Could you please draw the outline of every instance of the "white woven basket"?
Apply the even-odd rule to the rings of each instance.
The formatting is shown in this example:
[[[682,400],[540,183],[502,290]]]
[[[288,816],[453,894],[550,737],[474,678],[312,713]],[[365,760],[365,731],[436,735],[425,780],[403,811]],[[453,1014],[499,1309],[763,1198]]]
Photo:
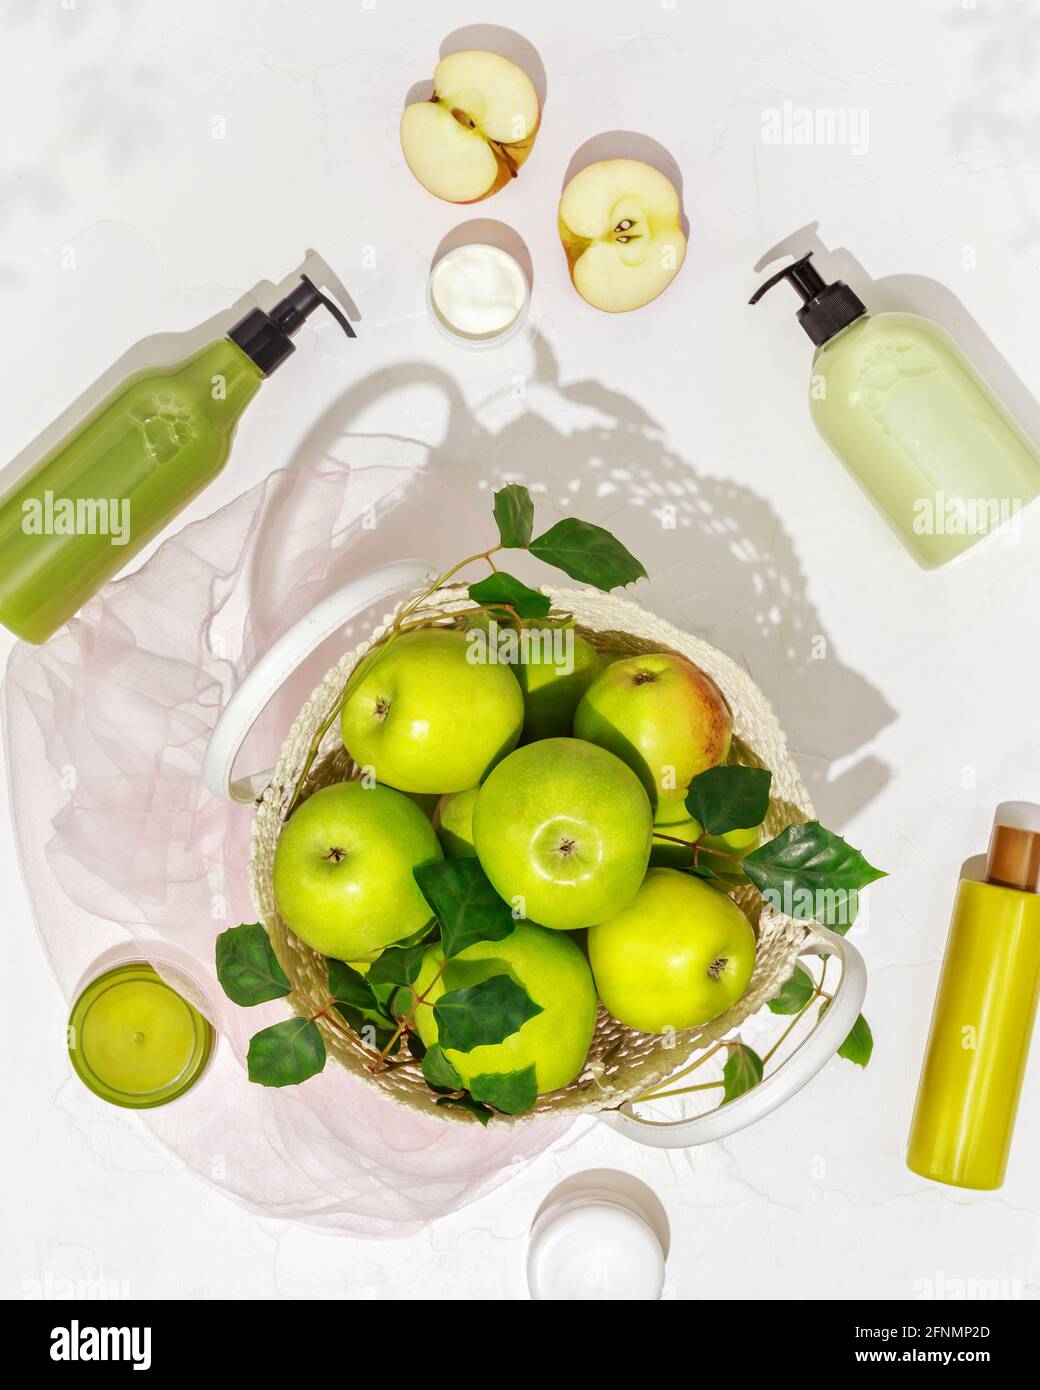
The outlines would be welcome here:
[[[684,1146],[716,1139],[754,1122],[803,1085],[841,1044],[858,1015],[865,990],[865,973],[859,953],[846,941],[816,924],[797,923],[766,908],[750,884],[732,894],[758,930],[756,966],[746,993],[734,1007],[711,1023],[665,1039],[628,1030],[601,1009],[585,1069],[569,1086],[540,1098],[534,1111],[595,1111],[631,1137],[656,1146]],[[273,771],[234,781],[234,761],[252,725],[283,681],[320,643],[361,612],[428,587],[436,576],[428,565],[407,560],[361,576],[327,598],[277,641],[249,672],[228,703],[211,738],[204,771],[207,785],[214,794],[258,804],[252,832],[250,879],[255,906],[290,981],[312,1000],[327,998],[327,972],[322,956],[298,940],[278,915],[273,888],[273,861],[278,838],[303,776],[301,795],[357,775],[334,718],[313,752],[320,732],[339,706],[347,680],[360,658],[387,632],[392,615],[334,665],[299,712]],[[823,1019],[782,1066],[750,1092],[718,1110],[691,1119],[649,1120],[634,1113],[631,1103],[762,1008],[790,975],[798,956],[823,949],[841,959],[842,977]],[[687,657],[714,678],[730,704],[734,720],[734,754],[740,762],[772,769],[772,797],[764,828],[768,836],[813,817],[812,807],[772,709],[753,681],[729,657],[628,601],[594,591],[546,588],[556,610],[573,613],[579,632],[598,648],[634,653],[667,650]],[[451,1124],[475,1123],[464,1111],[436,1105],[417,1064],[409,1062],[372,1074],[372,1054],[351,1034],[319,1018],[328,1053],[357,1077],[383,1090],[390,1099]],[[450,624],[469,602],[464,588],[442,589],[415,614]],[[502,1118],[495,1123],[523,1123],[526,1117]]]

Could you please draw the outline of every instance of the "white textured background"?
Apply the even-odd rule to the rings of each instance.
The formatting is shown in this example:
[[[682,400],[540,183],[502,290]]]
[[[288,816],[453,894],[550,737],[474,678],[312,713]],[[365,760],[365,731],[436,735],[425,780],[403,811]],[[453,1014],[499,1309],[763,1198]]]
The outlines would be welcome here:
[[[918,572],[815,437],[804,400],[811,352],[784,289],[753,311],[745,307],[761,253],[808,224],[870,305],[926,308],[963,337],[1035,430],[1040,298],[1040,11],[1030,4],[884,1],[869,8],[818,0],[729,4],[532,0],[518,9],[413,0],[220,0],[0,0],[0,459],[14,458],[134,341],[215,315],[263,279],[280,280],[315,246],[348,285],[364,316],[357,345],[320,323],[246,416],[227,473],[187,514],[196,517],[314,445],[309,430],[363,376],[365,402],[350,427],[417,437],[450,454],[471,438],[497,468],[552,476],[556,501],[613,523],[658,576],[644,600],[743,659],[775,704],[824,818],[888,870],[857,941],[868,957],[875,1058],[866,1074],[837,1061],[777,1115],[724,1145],[670,1155],[642,1151],[590,1123],[491,1197],[401,1243],[357,1243],[250,1216],[183,1171],[134,1118],[83,1103],[61,1045],[64,1008],[26,909],[7,825],[0,832],[5,891],[1,1294],[14,1297],[107,1291],[144,1297],[521,1297],[526,1228],[542,1197],[562,1176],[605,1165],[638,1174],[661,1195],[672,1227],[669,1296],[898,1297],[952,1289],[954,1280],[1002,1279],[1013,1296],[1038,1296],[1040,1057],[1030,1071],[1008,1180],[1001,1193],[973,1196],[929,1186],[904,1169],[902,1153],[959,863],[984,846],[994,802],[1040,795],[1035,692],[1040,518],[1030,515],[1018,546],[995,541],[947,572]],[[518,182],[481,207],[457,209],[427,196],[403,166],[395,126],[406,91],[431,73],[440,44],[462,25],[512,18],[545,63],[549,97],[536,150]],[[605,318],[572,294],[555,231],[555,206],[570,157],[589,138],[617,129],[654,137],[680,165],[692,235],[686,268],[667,296],[637,315]],[[421,313],[424,272],[442,237],[471,216],[512,225],[532,252],[538,341],[477,359],[444,348]],[[763,112],[784,104],[868,112],[868,149],[766,145]],[[672,501],[679,526],[662,526],[661,502]]]

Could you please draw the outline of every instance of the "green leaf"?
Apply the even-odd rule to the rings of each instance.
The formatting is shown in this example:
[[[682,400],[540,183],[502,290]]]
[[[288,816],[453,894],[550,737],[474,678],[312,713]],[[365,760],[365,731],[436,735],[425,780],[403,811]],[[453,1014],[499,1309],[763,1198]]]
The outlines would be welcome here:
[[[381,1049],[390,1041],[396,1025],[387,1008],[388,999],[380,998],[368,977],[338,959],[327,958],[329,990],[338,1013],[367,1044]]]
[[[506,974],[492,976],[474,985],[446,992],[434,1003],[434,1014],[437,1024],[440,1043],[445,1049],[468,1052],[479,1046],[495,1045],[519,1030],[523,1024],[543,1011],[541,1006],[533,1002],[524,989]]]
[[[749,1047],[739,1041],[730,1051],[729,1057],[723,1069],[724,1091],[723,1105],[757,1086],[763,1079],[764,1065],[762,1059]]]
[[[326,1060],[326,1049],[320,1032],[313,1020],[293,1018],[271,1026],[254,1035],[250,1042],[247,1057],[248,1075],[251,1082],[276,1087],[299,1084],[322,1070]]]
[[[337,1003],[335,1007],[337,1012],[366,1045],[380,1051],[390,1043],[397,1025],[383,1013],[372,1010],[364,1010],[345,1003]]]
[[[769,792],[772,774],[768,769],[752,768],[732,764],[711,768],[692,779],[685,800],[686,808],[709,835],[720,835],[732,830],[747,829],[760,825],[769,810]]]
[[[365,978],[373,989],[379,986],[410,986],[418,976],[424,956],[429,947],[428,942],[420,942],[410,946],[390,946],[384,949],[371,966]]]
[[[547,563],[554,566],[580,582],[588,583],[608,593],[613,588],[625,586],[647,576],[645,568],[611,533],[596,525],[573,518],[565,518],[529,544],[529,551]]]
[[[777,995],[767,1002],[771,1013],[783,1015],[793,1015],[798,1013],[808,1004],[815,994],[815,984],[811,975],[801,964],[796,963],[792,974],[784,983]]]
[[[536,1068],[532,1062],[528,1067],[508,1073],[496,1073],[480,1074],[471,1080],[469,1090],[474,1099],[488,1104],[500,1112],[511,1115],[525,1113],[532,1108],[537,1098]]]
[[[471,1114],[486,1128],[494,1113],[487,1106],[475,1101],[468,1094],[459,1097],[449,1096],[440,1096],[435,1103],[439,1106],[446,1106],[459,1108]]]
[[[839,1049],[837,1055],[865,1068],[870,1060],[873,1048],[873,1039],[871,1030],[865,1018],[860,1014],[847,1037]]]
[[[533,531],[534,511],[533,501],[526,487],[519,484],[509,484],[494,494],[493,514],[499,530],[501,545],[506,548],[526,548],[530,543]]]
[[[432,861],[413,868],[415,880],[441,925],[441,938],[445,957],[453,957],[477,940],[500,941],[515,929],[516,921],[509,905],[498,895],[475,857]]]
[[[266,932],[260,923],[232,927],[220,934],[216,942],[216,968],[219,981],[226,994],[235,1004],[248,1007],[289,995],[292,986],[278,961]]]
[[[432,1088],[452,1092],[462,1090],[463,1084],[455,1068],[445,1055],[439,1042],[427,1050],[422,1060],[423,1077]]]
[[[854,921],[858,890],[886,874],[870,865],[861,853],[839,836],[814,821],[792,826],[742,859],[744,871],[772,908],[798,920],[816,920],[844,934]]]
[[[468,595],[476,603],[487,606],[503,604],[508,606],[522,619],[533,619],[547,616],[551,608],[551,598],[536,591],[506,572],[498,571],[487,578],[469,586]]]
[[[370,984],[365,976],[345,963],[335,958],[327,958],[329,991],[337,1005],[349,1005],[356,1008],[378,1010],[378,1005]]]

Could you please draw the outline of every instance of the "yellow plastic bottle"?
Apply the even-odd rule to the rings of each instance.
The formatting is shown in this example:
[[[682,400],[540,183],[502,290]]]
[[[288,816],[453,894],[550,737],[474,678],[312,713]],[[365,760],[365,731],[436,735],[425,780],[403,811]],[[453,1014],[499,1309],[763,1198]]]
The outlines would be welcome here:
[[[1040,989],[1040,805],[1010,801],[997,807],[986,865],[986,881],[960,880],[910,1133],[907,1164],[915,1173],[938,1182],[972,1189],[997,1189],[1003,1182]]]

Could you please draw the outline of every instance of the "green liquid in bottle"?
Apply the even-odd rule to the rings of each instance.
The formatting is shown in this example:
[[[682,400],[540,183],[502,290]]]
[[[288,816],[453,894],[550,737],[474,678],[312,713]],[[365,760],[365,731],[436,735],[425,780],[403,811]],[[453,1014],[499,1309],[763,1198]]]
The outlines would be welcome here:
[[[821,435],[873,499],[920,564],[928,568],[945,563],[1000,526],[1017,523],[1021,511],[1040,491],[1040,460],[1017,425],[946,332],[927,319],[907,312],[862,316],[816,351],[810,390],[810,411]]]
[[[131,377],[0,501],[0,620],[15,634],[35,644],[44,641],[157,534],[224,467],[240,415],[265,379],[259,367],[231,340],[224,337],[173,367],[146,370]]]

